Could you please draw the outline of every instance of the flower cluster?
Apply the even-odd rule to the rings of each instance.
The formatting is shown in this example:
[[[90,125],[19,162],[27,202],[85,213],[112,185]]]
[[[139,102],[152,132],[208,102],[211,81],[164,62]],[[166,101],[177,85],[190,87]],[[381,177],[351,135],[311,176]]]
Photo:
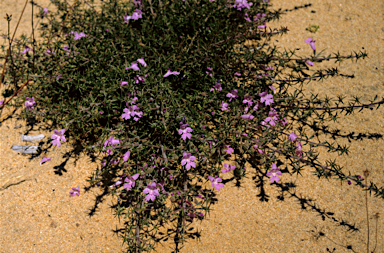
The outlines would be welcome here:
[[[137,20],[141,18],[142,18],[142,11],[140,9],[136,9],[133,13],[132,16],[128,16],[126,12],[124,17],[123,15],[124,23],[127,23],[128,24],[130,19],[134,20]]]

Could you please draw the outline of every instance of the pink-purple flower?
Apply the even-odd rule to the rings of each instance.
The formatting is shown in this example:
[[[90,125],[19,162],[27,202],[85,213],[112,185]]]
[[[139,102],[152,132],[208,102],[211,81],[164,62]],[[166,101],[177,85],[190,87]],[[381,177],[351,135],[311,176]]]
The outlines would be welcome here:
[[[25,46],[25,48],[22,52],[22,54],[24,54],[30,51],[33,51],[33,49],[28,46]]]
[[[195,156],[191,156],[191,153],[183,152],[183,158],[181,162],[181,164],[182,166],[187,165],[185,166],[188,171],[191,167],[197,168],[196,167],[196,163],[192,161],[196,160],[196,157]]]
[[[56,145],[58,147],[62,146],[61,145],[61,142],[59,141],[66,142],[66,139],[64,135],[65,131],[65,129],[62,129],[59,131],[55,129],[54,132],[55,134],[52,135],[51,138],[52,139],[54,140],[51,142],[54,147]]]
[[[224,111],[229,111],[230,107],[229,107],[228,103],[227,103],[223,101],[221,103],[221,110]]]
[[[43,9],[44,15],[48,15],[48,8],[45,8]]]
[[[131,119],[129,118],[134,117],[133,119],[136,121],[138,121],[141,116],[142,118],[143,112],[137,110],[141,109],[136,105],[131,105],[133,106],[127,106],[127,108],[123,109],[123,111],[122,118],[128,120],[126,119]]]
[[[181,72],[173,71],[173,72],[168,68],[167,72],[166,73],[163,77],[168,77],[170,75],[179,75],[180,73]]]
[[[143,190],[143,193],[148,194],[145,196],[145,200],[150,201],[148,200],[154,201],[159,194],[159,189],[155,186],[157,186],[155,182],[152,182],[151,184],[147,186],[148,187]]]
[[[296,148],[297,146],[295,153],[296,151],[296,155],[299,157],[302,157],[303,156],[302,145],[300,141],[297,141],[296,144]]]
[[[124,86],[128,84],[128,82],[126,81],[121,81],[120,84],[120,86]]]
[[[121,156],[123,156],[123,160],[125,161],[129,161],[128,160],[130,156],[130,151],[128,151],[123,155]]]
[[[274,103],[273,96],[272,94],[268,94],[268,93],[266,90],[265,92],[259,93],[259,94],[261,98],[261,103],[265,103],[265,105],[269,105],[273,103]]]
[[[139,69],[138,64],[137,62],[133,62],[130,67],[124,68],[127,70],[128,69],[132,69],[136,71],[137,71],[141,70]]]
[[[135,20],[139,20],[137,19],[142,18],[142,11],[138,9],[136,9],[134,13],[132,15],[132,19]]]
[[[46,162],[51,160],[52,159],[44,156],[40,162],[40,166],[41,165]]]
[[[257,13],[254,17],[254,21],[260,20],[266,16],[266,14],[262,13]]]
[[[178,131],[179,135],[183,135],[181,137],[185,142],[186,138],[191,139],[192,136],[191,133],[193,130],[189,127],[187,126],[190,124],[183,124],[181,121],[180,124],[180,129]]]
[[[311,38],[310,37],[307,39],[305,39],[305,43],[309,44],[314,51],[316,50],[315,46],[315,42],[317,41],[315,41]]]
[[[241,8],[245,8],[250,9],[250,6],[254,5],[253,4],[252,2],[248,3],[247,0],[235,0],[235,3],[233,7],[236,8],[238,9],[236,10],[241,10]]]
[[[104,143],[104,148],[103,146],[104,150],[107,146],[111,146],[114,147],[116,145],[120,144],[120,141],[118,139],[114,139],[112,135],[111,137],[107,139]]]
[[[221,84],[217,82],[215,86],[209,90],[212,92],[215,91],[221,91],[222,89]]]
[[[222,179],[216,176],[217,177],[208,176],[208,178],[211,182],[212,187],[219,191],[220,191],[220,189],[224,187],[224,184],[219,182],[223,181],[222,180]]]
[[[289,140],[292,140],[290,141],[295,142],[296,138],[297,140],[297,135],[293,132],[289,134]]]
[[[226,168],[222,169],[222,173],[226,173],[231,171],[235,169],[236,167],[234,164],[233,166],[229,164],[224,164],[224,167]]]
[[[247,114],[245,115],[241,115],[241,118],[245,120],[251,120],[255,117],[251,114]]]
[[[252,106],[253,102],[252,101],[252,97],[250,96],[245,96],[243,102],[243,103],[247,103],[248,106]]]
[[[271,183],[275,182],[279,182],[280,178],[277,176],[281,176],[282,174],[279,168],[278,169],[275,163],[273,163],[272,166],[271,171],[270,169],[267,173],[267,177],[268,176],[270,177],[270,181]]]
[[[135,83],[138,84],[140,82],[145,82],[145,77],[147,77],[147,73],[145,76],[136,75],[135,78]]]
[[[126,12],[124,17],[123,15],[124,23],[129,23],[129,21],[130,19],[137,20],[140,18],[142,18],[142,11],[138,9],[137,9],[133,12],[132,16],[128,16]]]
[[[310,66],[314,66],[314,63],[308,60],[306,60],[306,63]]]
[[[226,145],[224,146],[228,148],[223,150],[226,152],[228,153],[226,154],[232,155],[232,154],[234,151],[234,149],[229,146],[231,145]]]
[[[80,190],[79,185],[77,188],[73,187],[72,188],[71,192],[70,190],[70,195],[71,197],[75,196],[79,196],[80,194]]]
[[[125,178],[123,188],[127,190],[128,191],[130,191],[135,185],[135,180],[137,180],[137,178],[138,178],[140,174],[138,173],[132,176],[128,176]]]
[[[146,67],[147,65],[143,58],[139,58],[141,59],[137,59],[137,63],[138,61],[142,66]]]
[[[30,97],[26,97],[26,102],[24,103],[25,107],[26,110],[30,110],[34,109],[34,106],[36,103],[34,99],[34,97],[28,98]]]
[[[226,97],[230,98],[230,102],[229,100],[230,103],[232,99],[237,99],[238,95],[237,94],[237,89],[234,89],[234,90],[227,94]]]

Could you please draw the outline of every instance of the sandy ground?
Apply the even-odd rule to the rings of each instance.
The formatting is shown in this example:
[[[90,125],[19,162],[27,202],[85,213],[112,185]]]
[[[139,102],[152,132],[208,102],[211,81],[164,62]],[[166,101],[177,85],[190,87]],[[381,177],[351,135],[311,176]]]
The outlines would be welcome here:
[[[23,145],[20,139],[21,134],[45,134],[45,142],[52,134],[35,125],[32,129],[16,117],[17,113],[4,112],[0,121],[0,252],[124,252],[122,241],[113,231],[122,227],[110,206],[117,202],[99,188],[85,191],[84,187],[88,186],[86,180],[98,166],[83,154],[68,154],[69,146],[66,142],[59,148],[50,148],[38,157],[31,159],[11,150],[13,144]],[[264,190],[268,201],[261,201],[258,177],[253,178],[255,169],[248,167],[250,175],[238,188],[230,181],[217,195],[217,201],[209,217],[195,224],[195,239],[188,240],[180,252],[327,252],[327,248],[334,252],[367,252],[367,217],[364,191],[357,186],[342,184],[335,180],[318,180],[310,167],[299,177],[284,175],[282,179],[283,184],[293,182],[297,187],[282,190],[277,185],[272,185],[264,178]],[[376,94],[380,98],[384,97],[384,42],[384,1],[335,0],[291,1],[276,0],[271,1],[275,9],[289,9],[279,23],[269,23],[268,27],[288,26],[289,34],[282,37],[277,37],[271,42],[282,48],[296,49],[297,54],[302,56],[311,54],[310,46],[304,43],[304,39],[311,37],[316,40],[316,47],[327,55],[338,51],[343,55],[364,49],[370,57],[356,62],[346,61],[336,64],[332,62],[317,63],[313,69],[324,67],[338,67],[343,74],[356,75],[353,79],[338,77],[306,84],[306,92],[332,96],[341,95],[350,97],[358,94],[367,104]],[[341,130],[336,134],[320,133],[319,139],[333,141],[350,146],[350,155],[339,157],[334,154],[322,152],[320,158],[323,163],[334,158],[344,169],[345,173],[362,174],[366,168],[370,171],[369,180],[381,187],[384,183],[383,162],[383,122],[384,108],[377,110],[366,110],[361,113],[342,117],[337,123],[330,124],[330,128]],[[384,252],[384,200],[370,196],[368,200],[369,208],[368,215],[370,227],[370,251],[376,246],[376,252]],[[23,1],[0,0],[0,33],[6,33],[7,24],[4,19],[5,13],[13,14],[12,32],[24,5]],[[31,31],[31,11],[29,6],[25,12],[16,37]],[[171,239],[159,245],[158,252],[172,252],[176,248]],[[80,197],[69,198],[69,189],[78,185],[82,188]],[[313,23],[321,28],[314,35],[304,29]],[[49,156],[52,160],[42,166],[38,165],[43,156]],[[49,6],[50,2],[38,0],[37,3],[44,7]],[[22,128],[13,129],[20,123]]]

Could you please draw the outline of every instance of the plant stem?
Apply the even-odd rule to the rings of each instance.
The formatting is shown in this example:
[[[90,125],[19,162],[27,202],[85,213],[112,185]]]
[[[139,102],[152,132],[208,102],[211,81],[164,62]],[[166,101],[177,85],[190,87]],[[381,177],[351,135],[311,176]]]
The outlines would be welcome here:
[[[369,240],[370,235],[369,222],[368,204],[368,190],[366,190],[366,194],[365,198],[366,202],[366,208],[367,224],[367,253],[369,253],[369,242],[370,238]]]

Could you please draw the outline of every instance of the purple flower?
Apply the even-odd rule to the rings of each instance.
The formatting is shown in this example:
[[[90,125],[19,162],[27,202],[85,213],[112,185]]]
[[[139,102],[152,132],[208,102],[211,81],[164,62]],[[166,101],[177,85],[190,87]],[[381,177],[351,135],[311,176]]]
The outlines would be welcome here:
[[[2,105],[4,101],[5,100],[0,100],[0,105]]]
[[[134,13],[133,13],[131,18],[134,20],[139,20],[137,19],[142,18],[142,11],[138,9],[136,9]]]
[[[307,39],[305,39],[305,43],[309,44],[314,51],[316,50],[315,46],[315,42],[317,41],[315,41],[311,38],[310,37]]]
[[[111,135],[111,137],[107,139],[104,143],[103,150],[108,146],[115,147],[115,145],[120,144],[120,141],[118,139],[114,139]],[[114,152],[110,149],[107,149],[107,153],[108,155],[112,155],[113,153]]]
[[[268,93],[266,90],[265,92],[259,93],[259,94],[261,98],[261,103],[265,103],[265,105],[269,105],[273,103],[274,103],[273,96],[272,94],[268,94]]]
[[[251,120],[255,117],[251,114],[245,114],[247,115],[242,115],[241,118],[245,120],[249,120],[247,119]]]
[[[227,94],[226,97],[230,98],[230,102],[229,100],[230,103],[232,99],[237,99],[238,95],[237,97],[237,89],[234,89],[234,90]]]
[[[233,166],[229,164],[224,164],[225,169],[222,169],[222,173],[226,173],[231,171],[235,169],[236,167],[234,164]]]
[[[289,141],[290,139],[293,143],[297,138],[297,135],[293,132],[289,134]]]
[[[140,70],[138,66],[137,62],[133,62],[130,67],[124,68],[127,70],[128,69],[132,69],[136,71],[139,71]]]
[[[122,114],[122,118],[127,120],[131,118],[131,116],[135,118],[133,119],[137,122],[142,115],[144,113],[137,110],[141,109],[135,105],[132,106],[129,106],[123,110],[124,114]],[[136,117],[137,116],[139,117]]]
[[[135,83],[138,84],[140,81],[143,82],[145,81],[145,77],[147,77],[147,73],[144,77],[142,76],[136,75],[135,79]]]
[[[232,154],[234,151],[234,149],[229,147],[231,145],[224,145],[228,148],[223,150],[227,152],[227,154],[232,155]]]
[[[278,169],[275,163],[273,163],[272,166],[271,171],[270,169],[267,173],[267,176],[270,176],[270,181],[271,183],[275,182],[279,182],[280,178],[277,176],[281,176],[282,174],[279,168]]]
[[[108,146],[110,146],[114,147],[116,145],[120,144],[120,141],[118,139],[114,139],[112,135],[111,137],[107,139],[104,143],[103,149],[104,149]]]
[[[27,46],[25,46],[25,48],[22,52],[22,54],[24,54],[30,51],[33,51],[33,49]]]
[[[72,190],[70,192],[70,196],[72,197],[77,195],[78,197],[80,194],[80,190],[79,186],[76,188],[72,187]]]
[[[123,186],[123,188],[127,190],[128,191],[132,189],[135,185],[135,179],[136,181],[139,176],[139,173],[136,174],[132,176],[127,176],[124,181],[125,182]]]
[[[253,102],[252,101],[252,97],[249,96],[245,96],[243,102],[243,103],[247,103],[249,105],[247,106],[252,106]]]
[[[68,56],[71,52],[71,50],[70,50],[68,45],[64,45],[63,50],[67,52],[67,54]]]
[[[251,22],[251,21],[250,17],[248,13],[245,13],[244,15],[244,19],[249,22]]]
[[[254,21],[260,20],[267,15],[263,13],[259,13],[254,16]]]
[[[143,58],[141,58],[139,59],[136,60],[143,66],[146,67],[147,65],[144,60]]]
[[[124,23],[129,23],[129,20],[132,19],[132,16],[128,16],[126,12],[124,17],[123,15]]]
[[[258,144],[256,144],[253,146],[255,150],[257,149],[260,154],[263,154],[264,153],[263,150],[261,150]]]
[[[41,165],[47,161],[50,161],[52,159],[44,156],[40,162],[40,166]]]
[[[222,89],[220,82],[219,84],[217,80],[217,84],[212,88],[209,90],[212,92],[216,90],[217,91],[221,91]]]
[[[222,100],[221,106],[221,110],[224,111],[229,111],[230,107],[228,107],[228,103],[227,103],[223,101]]]
[[[181,164],[183,167],[186,163],[186,166],[185,166],[188,171],[191,167],[197,168],[196,167],[196,163],[191,161],[197,160],[195,156],[191,156],[191,153],[183,152],[183,161],[182,159]]]
[[[260,25],[256,27],[259,29],[265,29],[266,27],[265,21],[263,25]]]
[[[128,84],[129,83],[125,81],[121,81],[120,84],[120,86],[124,86]]]
[[[148,202],[149,200],[153,201],[155,200],[158,195],[159,197],[159,191],[157,187],[156,189],[156,184],[157,183],[153,182],[151,184],[147,186],[148,187],[143,190],[143,193],[147,194],[145,198]]]
[[[178,130],[179,135],[183,135],[181,137],[185,142],[186,138],[191,139],[191,136],[193,135],[189,134],[193,131],[189,126],[188,128],[188,124],[183,124],[181,121],[180,123],[180,127],[179,132]]]
[[[74,34],[74,32],[72,31],[70,32],[69,33],[64,35],[66,37],[71,34]]]
[[[241,10],[241,8],[245,8],[250,9],[250,5],[251,6],[254,4],[252,3],[248,3],[247,0],[235,0],[235,5],[233,7],[238,9],[236,10]]]
[[[276,90],[274,86],[271,85],[271,86],[268,87],[275,93],[273,94],[276,94]]]
[[[217,177],[214,177],[208,176],[208,179],[213,183],[211,183],[213,188],[214,188],[219,191],[220,191],[220,189],[224,187],[224,184],[219,182],[223,181],[222,180],[222,179],[216,176]]]
[[[112,185],[108,187],[112,188],[121,184],[122,184],[123,180],[123,176],[126,174],[124,173],[117,182],[116,182]],[[103,167],[107,164],[105,163],[101,164],[103,165]],[[112,158],[111,162],[113,160]]]
[[[34,97],[28,98],[30,97],[26,97],[26,102],[24,103],[25,105],[25,109],[28,110],[34,109],[34,105],[37,103],[34,101]]]
[[[314,63],[308,60],[306,60],[306,63],[310,66],[314,66]]]
[[[83,37],[84,37],[88,36],[83,33],[85,32],[77,33],[79,32],[74,32],[74,40],[79,40]]]
[[[47,48],[46,52],[48,55],[51,54],[56,55],[56,53],[55,52],[48,49]]]
[[[210,71],[214,70],[212,68],[208,67],[206,68]]]
[[[298,150],[301,150],[302,148],[301,142],[299,140],[296,144]]]
[[[270,112],[269,110],[269,114],[267,118],[263,121],[265,123],[262,125],[265,125],[269,127],[269,125],[271,126],[275,126],[278,121],[278,115],[272,108]]]
[[[128,151],[123,155],[121,156],[123,156],[123,160],[126,161],[129,159],[130,155],[130,151]]]
[[[172,73],[170,69],[168,69],[167,72],[163,77],[168,77],[170,75],[179,75],[180,73],[181,72],[173,71]]]
[[[48,10],[49,9],[45,8],[42,10],[44,11],[44,15],[48,15]]]
[[[60,147],[61,146],[61,142],[60,141],[66,142],[65,135],[64,137],[65,129],[62,129],[59,131],[55,129],[54,132],[55,134],[52,135],[51,138],[52,139],[54,140],[51,142],[53,145],[54,146]]]

